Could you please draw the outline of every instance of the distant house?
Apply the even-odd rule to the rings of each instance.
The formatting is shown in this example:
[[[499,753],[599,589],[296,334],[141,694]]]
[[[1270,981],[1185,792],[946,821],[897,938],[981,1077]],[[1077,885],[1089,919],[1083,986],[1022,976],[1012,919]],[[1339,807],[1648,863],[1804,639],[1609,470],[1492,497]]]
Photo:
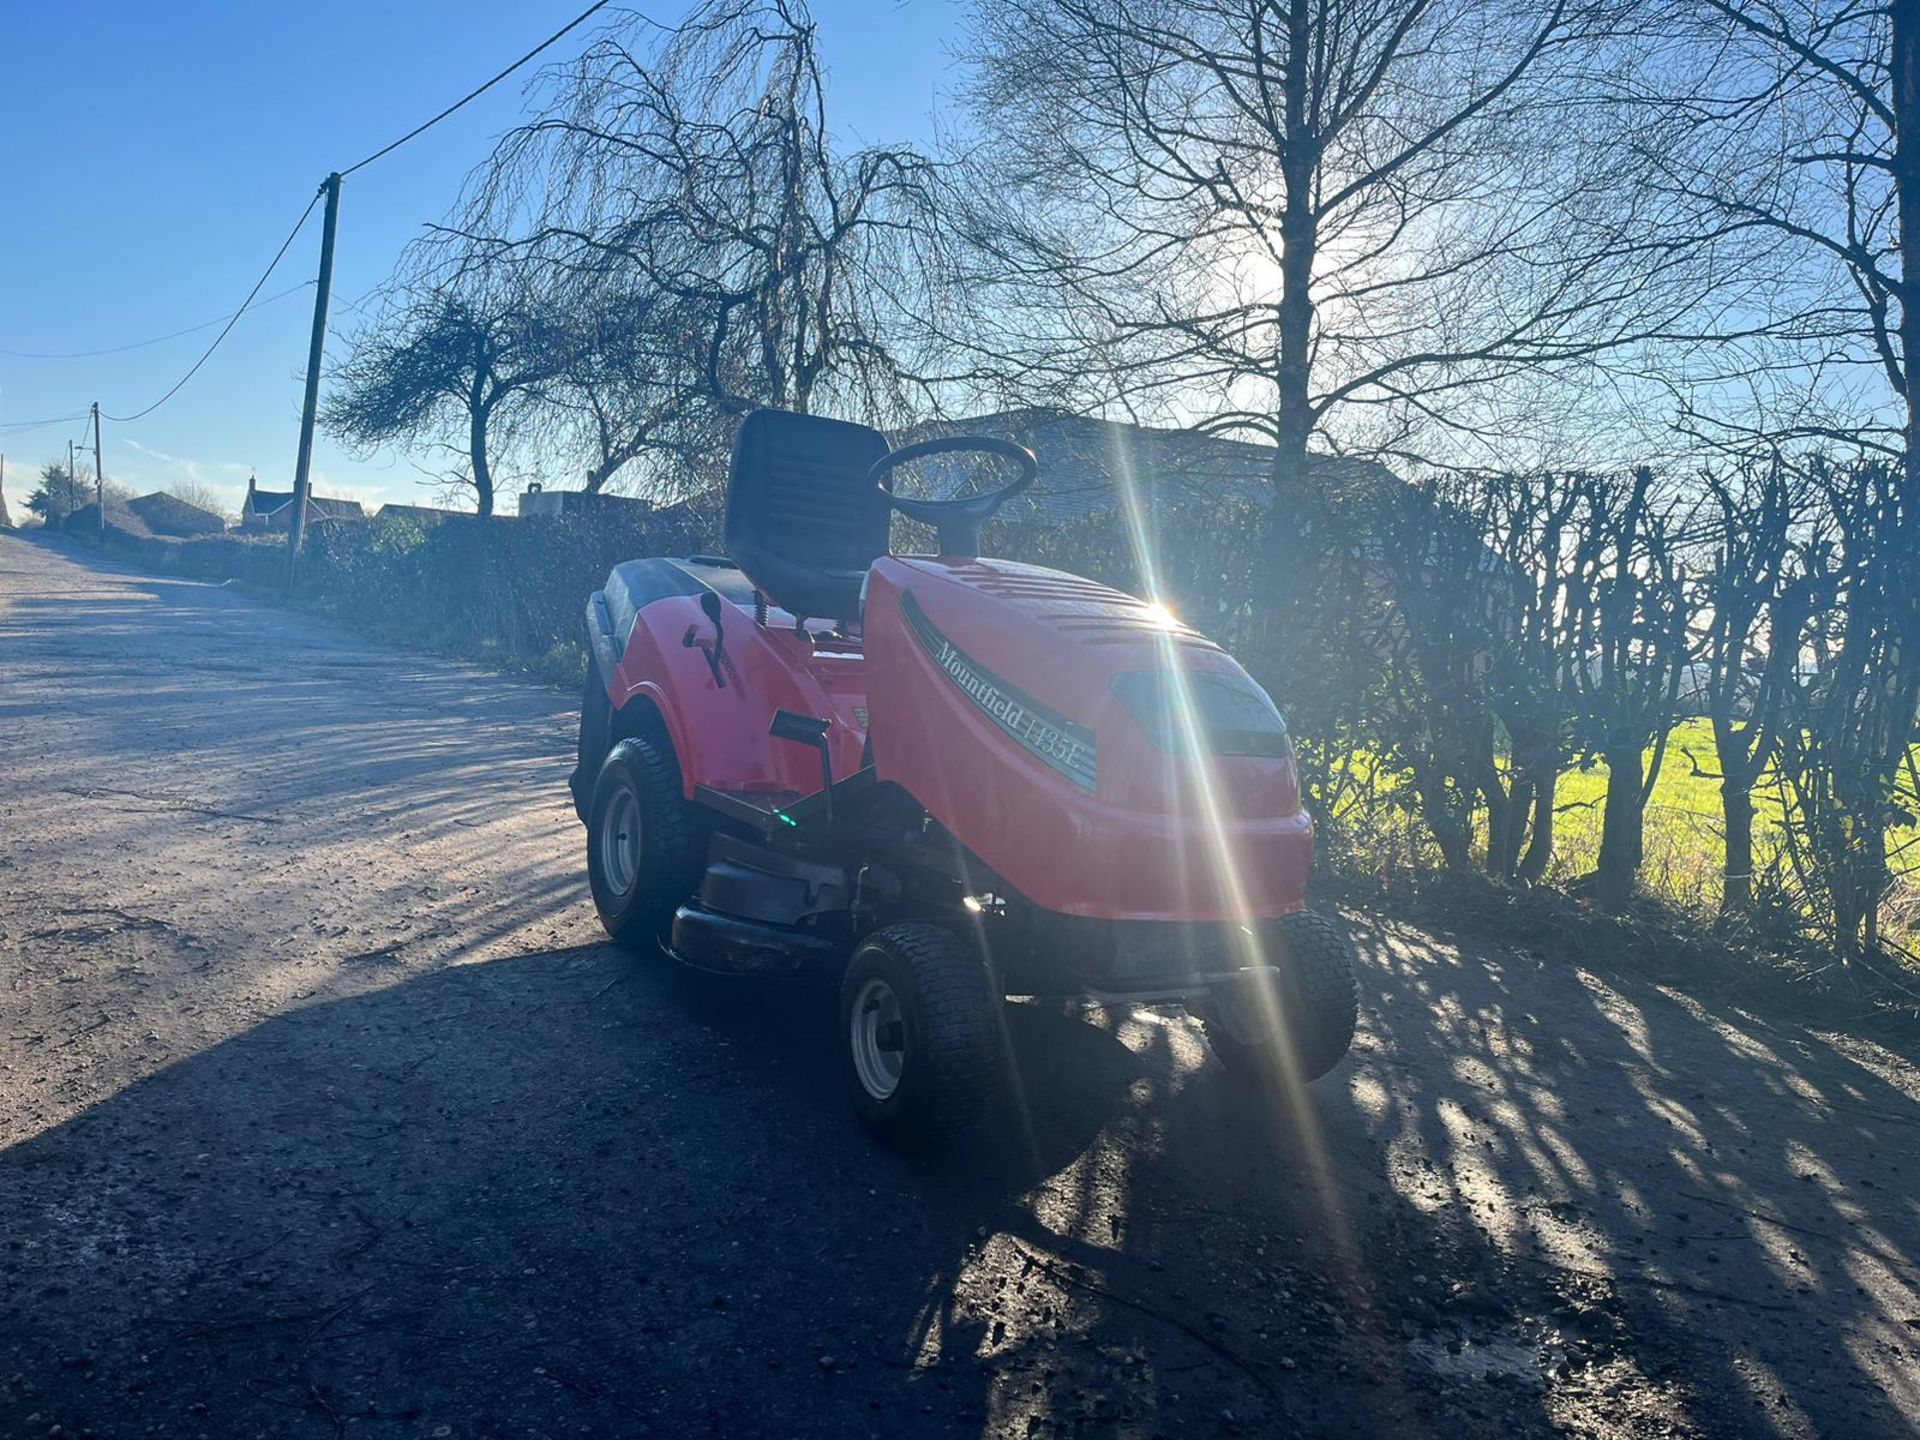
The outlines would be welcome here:
[[[224,532],[227,521],[220,515],[164,492],[155,492],[127,500],[126,507],[144,523],[149,531],[161,536],[184,537]]]
[[[293,493],[260,490],[254,476],[250,475],[247,495],[242,507],[239,529],[255,532],[286,531],[291,525]],[[362,520],[365,516],[360,503],[350,500],[337,500],[308,494],[308,522],[324,520]]]

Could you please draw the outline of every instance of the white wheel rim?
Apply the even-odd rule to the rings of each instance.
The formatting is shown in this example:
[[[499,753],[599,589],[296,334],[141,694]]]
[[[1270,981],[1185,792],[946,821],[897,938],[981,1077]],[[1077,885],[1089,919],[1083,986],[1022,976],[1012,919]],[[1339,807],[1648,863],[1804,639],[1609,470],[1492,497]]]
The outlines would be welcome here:
[[[885,1101],[897,1090],[905,1065],[906,1033],[902,1008],[898,996],[886,981],[877,977],[868,980],[857,993],[850,1017],[850,1046],[856,1074],[865,1092],[876,1101]]]
[[[1214,1008],[1214,1014],[1232,1039],[1243,1045],[1258,1046],[1272,1042],[1279,1033],[1279,1004],[1271,969],[1251,968],[1240,972],[1236,983],[1223,989]]]
[[[640,863],[641,826],[639,809],[634,792],[623,787],[612,798],[603,817],[600,836],[603,870],[610,889],[615,895],[624,896],[632,890],[638,878]]]

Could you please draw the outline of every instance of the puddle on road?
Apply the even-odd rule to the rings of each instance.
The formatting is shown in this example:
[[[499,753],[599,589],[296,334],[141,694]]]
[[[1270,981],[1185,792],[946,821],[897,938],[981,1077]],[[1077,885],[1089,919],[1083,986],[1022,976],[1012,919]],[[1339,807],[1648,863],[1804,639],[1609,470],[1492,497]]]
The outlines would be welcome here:
[[[1534,1346],[1512,1338],[1464,1338],[1458,1341],[1419,1339],[1409,1342],[1409,1350],[1441,1378],[1464,1381],[1507,1381],[1538,1389],[1545,1386]]]

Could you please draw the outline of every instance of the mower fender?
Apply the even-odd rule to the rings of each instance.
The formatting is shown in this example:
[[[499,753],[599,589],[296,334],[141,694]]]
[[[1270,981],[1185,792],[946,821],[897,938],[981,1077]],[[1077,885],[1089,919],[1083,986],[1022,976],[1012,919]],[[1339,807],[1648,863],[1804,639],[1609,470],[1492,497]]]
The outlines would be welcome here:
[[[661,595],[635,610],[608,688],[616,717],[638,703],[655,713],[672,746],[688,798],[702,785],[738,794],[796,798],[821,789],[821,767],[816,751],[770,735],[772,723],[780,709],[826,720],[834,774],[844,778],[860,770],[866,734],[863,657],[794,633],[794,617],[774,609],[766,625],[757,624],[751,609],[723,596],[718,641],[715,622],[702,605],[701,587],[694,592]],[[623,618],[622,604],[610,588],[606,596],[616,638]],[[631,733],[631,723],[615,718],[615,733]]]
[[[586,625],[588,645],[602,690],[610,691],[624,637],[616,637],[612,617],[604,591],[596,591],[590,596],[586,609]]]

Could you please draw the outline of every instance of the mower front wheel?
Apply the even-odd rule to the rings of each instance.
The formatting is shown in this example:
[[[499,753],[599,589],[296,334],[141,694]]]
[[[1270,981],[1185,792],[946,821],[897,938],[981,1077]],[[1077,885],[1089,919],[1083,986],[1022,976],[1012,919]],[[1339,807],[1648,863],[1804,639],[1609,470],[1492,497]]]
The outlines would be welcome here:
[[[1354,947],[1342,927],[1314,912],[1299,912],[1270,923],[1265,936],[1271,952],[1269,966],[1246,971],[1236,991],[1211,998],[1201,1019],[1209,1045],[1225,1069],[1236,1077],[1268,1085],[1311,1082],[1329,1072],[1348,1052],[1357,1023],[1357,986]]]
[[[681,796],[679,771],[670,752],[648,738],[629,738],[611,748],[597,774],[588,813],[588,866],[590,887],[598,915],[609,937],[637,951],[653,951],[667,939],[675,910],[692,896],[703,865],[703,835],[691,805]]]
[[[861,942],[847,968],[841,990],[840,1016],[846,1077],[858,1118],[882,1142],[898,1148],[932,1149],[950,1142],[977,1124],[992,1103],[1001,1064],[999,998],[988,967],[975,948],[953,932],[928,923],[900,923],[879,928]]]

